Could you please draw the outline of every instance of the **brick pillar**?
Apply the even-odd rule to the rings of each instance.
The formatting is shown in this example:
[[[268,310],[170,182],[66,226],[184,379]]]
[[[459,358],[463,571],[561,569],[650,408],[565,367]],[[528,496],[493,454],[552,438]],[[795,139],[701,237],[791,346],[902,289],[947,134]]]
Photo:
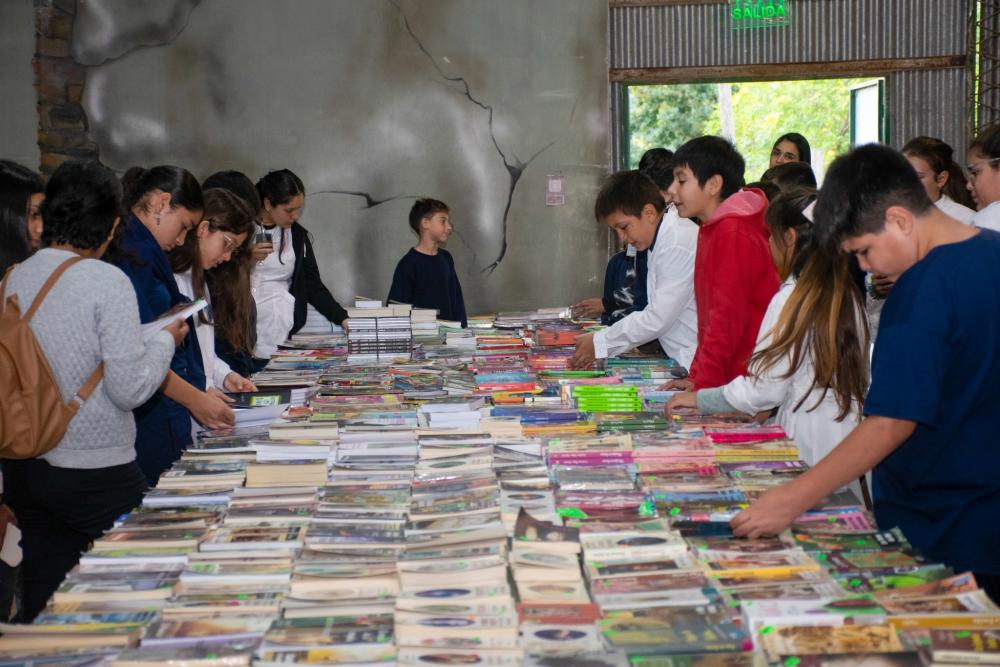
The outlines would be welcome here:
[[[76,10],[76,0],[36,0],[36,48],[33,63],[39,122],[38,141],[40,152],[40,169],[43,174],[49,174],[62,162],[71,158],[97,159],[99,155],[98,146],[90,137],[86,113],[82,105],[82,98],[86,68],[72,60],[70,47]]]

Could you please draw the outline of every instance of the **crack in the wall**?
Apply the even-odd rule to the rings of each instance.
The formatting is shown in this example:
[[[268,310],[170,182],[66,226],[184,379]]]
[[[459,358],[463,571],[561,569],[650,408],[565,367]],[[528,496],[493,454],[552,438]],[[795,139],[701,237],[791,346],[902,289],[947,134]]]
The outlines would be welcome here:
[[[307,193],[307,197],[321,194],[354,196],[363,198],[366,202],[363,209],[371,209],[388,202],[400,199],[417,198],[419,195],[394,195],[386,198],[378,199],[366,192],[360,191],[334,190],[320,190]]]
[[[181,22],[170,34],[165,35],[157,28],[148,26],[131,38],[140,42],[128,48],[123,52],[114,56],[108,56],[93,62],[86,62],[87,58],[81,59],[72,53],[72,60],[80,65],[91,67],[98,67],[119,61],[137,51],[168,46],[177,40],[185,31],[190,24],[194,11],[202,4],[203,0],[187,0],[187,5],[178,5],[174,14],[167,23],[167,30]],[[186,15],[181,16],[186,9]]]
[[[539,156],[559,140],[554,140],[535,153],[526,161],[521,161],[511,149],[509,158],[499,144],[494,129],[494,108],[473,96],[468,82],[463,76],[448,76],[413,30],[405,13],[400,6],[397,0],[389,0],[402,18],[407,33],[442,78],[449,82],[461,84],[463,94],[468,100],[488,114],[488,125],[489,135],[496,150],[500,157],[509,176],[509,181],[506,201],[501,221],[501,249],[494,261],[481,269],[482,272],[491,274],[505,258],[508,247],[508,233],[509,215],[515,190],[526,168]]]

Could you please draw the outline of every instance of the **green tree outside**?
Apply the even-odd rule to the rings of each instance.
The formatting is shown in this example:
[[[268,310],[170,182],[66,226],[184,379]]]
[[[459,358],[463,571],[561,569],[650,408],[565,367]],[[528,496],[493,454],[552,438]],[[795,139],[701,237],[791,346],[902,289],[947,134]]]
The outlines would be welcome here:
[[[787,132],[799,132],[809,140],[814,156],[821,155],[824,166],[850,148],[850,87],[867,79],[826,79],[806,81],[751,82],[733,84],[733,112],[737,146],[747,162],[746,180],[757,180],[768,165],[770,152],[776,138]],[[664,86],[633,86],[629,88],[630,142],[630,162],[634,169],[643,151],[654,146],[663,146],[674,149],[686,140],[704,134],[719,134],[721,128],[716,84],[684,84]]]

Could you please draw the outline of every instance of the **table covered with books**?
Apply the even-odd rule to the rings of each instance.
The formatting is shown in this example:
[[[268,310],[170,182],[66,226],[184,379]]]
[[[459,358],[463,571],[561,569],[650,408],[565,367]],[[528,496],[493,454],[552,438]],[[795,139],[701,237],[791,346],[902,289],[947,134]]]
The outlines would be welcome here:
[[[259,391],[242,397],[236,429],[203,433],[136,509],[92,545],[33,625],[0,627],[0,664],[225,667],[292,665],[535,665],[663,667],[689,665],[904,665],[1000,663],[1000,612],[968,573],[954,572],[914,551],[899,531],[881,527],[853,494],[843,490],[797,520],[789,531],[775,539],[734,539],[728,521],[756,496],[806,470],[782,429],[734,416],[664,415],[668,392],[657,387],[686,372],[667,358],[638,354],[612,359],[589,371],[567,371],[574,339],[588,328],[559,308],[470,319],[468,330],[438,325],[432,313],[392,306],[351,313],[351,334],[294,336],[254,379]]]

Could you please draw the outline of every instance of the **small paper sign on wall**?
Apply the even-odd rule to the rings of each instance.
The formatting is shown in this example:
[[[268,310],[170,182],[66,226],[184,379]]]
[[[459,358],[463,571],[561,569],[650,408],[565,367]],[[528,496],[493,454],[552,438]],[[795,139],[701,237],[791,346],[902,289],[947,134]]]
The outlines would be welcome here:
[[[560,175],[547,175],[546,200],[546,206],[563,206],[565,203],[564,180],[564,176]]]

